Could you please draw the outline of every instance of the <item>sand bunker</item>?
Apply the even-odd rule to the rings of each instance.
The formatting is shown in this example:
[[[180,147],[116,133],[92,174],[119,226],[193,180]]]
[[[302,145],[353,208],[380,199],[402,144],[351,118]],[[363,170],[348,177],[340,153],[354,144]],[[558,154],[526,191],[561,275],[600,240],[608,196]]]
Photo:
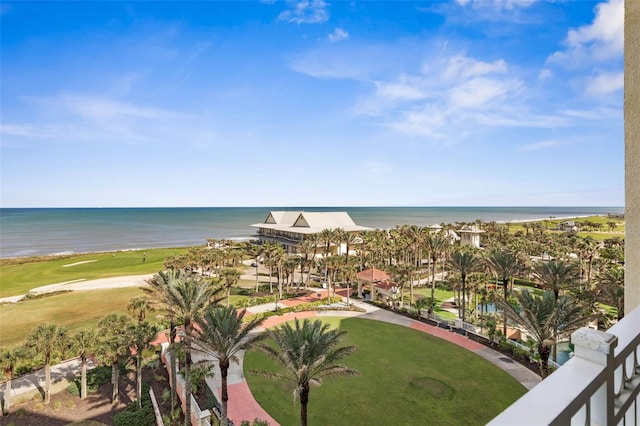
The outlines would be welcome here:
[[[88,261],[83,261],[77,262],[70,264],[63,265],[63,267],[69,267],[78,265],[83,264],[96,262],[98,260],[86,260]]]

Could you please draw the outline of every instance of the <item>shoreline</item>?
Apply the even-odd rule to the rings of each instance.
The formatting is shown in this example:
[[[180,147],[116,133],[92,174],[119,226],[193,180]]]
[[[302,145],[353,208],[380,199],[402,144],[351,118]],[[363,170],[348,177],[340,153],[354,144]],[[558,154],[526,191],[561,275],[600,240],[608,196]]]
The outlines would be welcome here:
[[[45,254],[24,255],[0,257],[0,263],[13,260],[20,259],[62,258],[67,257],[112,253],[140,251],[148,250],[171,249],[187,249],[193,247],[197,247],[206,246],[206,238],[205,242],[200,245],[174,246],[169,245],[165,246],[128,248],[107,250],[87,251],[76,252],[68,250],[53,253]],[[489,223],[494,222],[498,224],[518,224],[536,222],[540,222],[549,220],[556,221],[564,221],[574,219],[582,219],[590,217],[607,217],[607,215],[598,215],[591,214],[587,215],[537,218],[529,219],[503,220],[497,221],[494,220],[483,223]],[[241,242],[247,242],[258,238],[250,235],[246,237],[234,237],[215,239],[218,240],[227,240]],[[372,228],[375,229],[394,229],[392,228]]]

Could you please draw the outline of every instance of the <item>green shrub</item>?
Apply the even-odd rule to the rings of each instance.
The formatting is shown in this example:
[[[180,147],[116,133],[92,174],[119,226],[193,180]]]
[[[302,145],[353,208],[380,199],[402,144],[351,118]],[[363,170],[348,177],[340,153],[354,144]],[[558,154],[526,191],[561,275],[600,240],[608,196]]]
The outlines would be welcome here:
[[[125,410],[113,416],[113,426],[128,426],[132,425],[141,426],[155,426],[155,416],[149,392],[149,385],[143,382],[142,387],[142,408],[138,410],[137,402],[135,401],[128,405]]]
[[[87,393],[95,393],[103,385],[111,381],[111,367],[103,366],[99,366],[87,372]],[[77,378],[68,386],[67,391],[74,396],[80,396],[81,382],[81,378]]]

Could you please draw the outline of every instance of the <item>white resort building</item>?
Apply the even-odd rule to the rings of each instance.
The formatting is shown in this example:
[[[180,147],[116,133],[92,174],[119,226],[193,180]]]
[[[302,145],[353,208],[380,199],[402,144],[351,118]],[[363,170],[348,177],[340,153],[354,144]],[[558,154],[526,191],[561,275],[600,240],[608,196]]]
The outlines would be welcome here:
[[[252,227],[257,228],[257,236],[261,243],[269,242],[282,244],[288,253],[295,253],[299,244],[313,234],[319,234],[326,229],[341,229],[347,232],[358,232],[370,230],[372,229],[367,227],[356,225],[347,212],[316,212],[294,211],[271,211],[264,222],[251,225]],[[340,254],[346,249],[339,245],[337,254]]]
[[[461,245],[466,246],[470,246],[478,248],[480,247],[480,234],[485,232],[476,225],[469,226],[464,226],[462,229],[458,230],[460,237],[460,241]]]

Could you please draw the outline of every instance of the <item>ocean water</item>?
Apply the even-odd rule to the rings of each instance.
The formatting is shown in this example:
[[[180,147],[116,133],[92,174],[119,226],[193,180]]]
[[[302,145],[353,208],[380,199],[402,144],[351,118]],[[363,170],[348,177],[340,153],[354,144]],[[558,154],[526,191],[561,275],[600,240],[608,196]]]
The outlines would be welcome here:
[[[0,208],[0,258],[55,254],[96,252],[148,248],[193,246],[204,244],[208,238],[223,239],[248,239],[255,235],[255,229],[249,225],[264,221],[270,210],[341,211],[347,211],[357,224],[373,228],[386,229],[405,224],[423,226],[439,223],[471,222],[477,219],[501,222],[553,218],[575,217],[624,212],[624,207],[331,207],[264,207],[234,208],[221,208]]]

